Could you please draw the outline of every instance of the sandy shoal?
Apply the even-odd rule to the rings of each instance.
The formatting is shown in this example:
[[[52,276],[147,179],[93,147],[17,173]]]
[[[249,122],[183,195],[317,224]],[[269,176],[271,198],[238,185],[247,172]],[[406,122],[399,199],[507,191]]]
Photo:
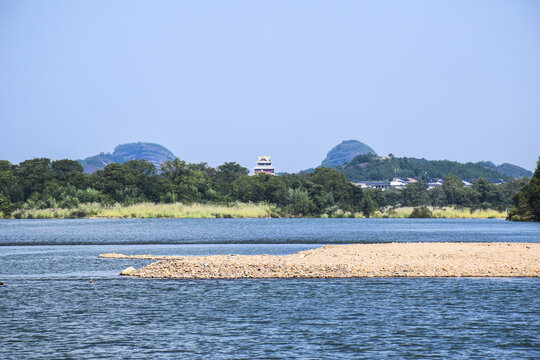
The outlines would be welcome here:
[[[330,245],[319,248],[282,256],[257,255],[172,256],[128,255],[112,253],[99,255],[103,258],[138,259],[159,260],[138,270],[131,268],[121,274],[145,278],[222,279],[233,278],[339,278],[362,277],[540,277],[540,243],[389,243],[383,244]]]

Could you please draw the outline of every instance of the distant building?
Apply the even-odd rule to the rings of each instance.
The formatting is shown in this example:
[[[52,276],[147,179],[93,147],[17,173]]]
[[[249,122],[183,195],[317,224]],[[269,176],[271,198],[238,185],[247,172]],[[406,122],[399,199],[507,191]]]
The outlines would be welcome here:
[[[400,189],[404,188],[409,184],[417,183],[418,181],[412,178],[399,178],[395,177],[390,183],[390,186],[394,188]]]
[[[363,181],[353,183],[357,186],[361,188],[376,188],[382,190],[389,188],[401,189],[405,188],[409,184],[413,184],[418,183],[418,180],[411,178],[401,178],[395,177],[391,182],[377,181]],[[426,180],[425,185],[428,190],[441,187],[443,184],[444,180],[440,178],[432,178]],[[473,182],[478,179],[463,179],[462,182],[465,187],[471,187]],[[486,180],[496,185],[504,183],[504,180],[501,179],[491,178],[486,179]]]
[[[257,166],[254,169],[254,174],[257,174],[262,172],[267,174],[271,174],[274,175],[275,168],[272,166],[271,161],[271,157],[269,156],[258,156]]]
[[[485,178],[487,181],[495,185],[499,185],[505,183],[505,180],[501,179],[493,178]],[[473,183],[479,179],[480,178],[473,178],[471,179],[463,179],[462,181],[465,187],[469,187],[472,186]]]
[[[354,182],[355,185],[361,188],[374,188],[378,189],[383,190],[390,188],[403,189],[409,184],[413,184],[419,182],[415,179],[411,178],[399,178],[395,177],[391,182],[377,181],[368,181]]]
[[[487,178],[486,180],[496,185],[499,185],[505,183],[505,180],[501,179],[491,178]]]
[[[429,191],[429,189],[431,189],[439,187],[441,187],[443,183],[443,179],[437,178],[435,179],[428,179],[426,185]]]
[[[388,182],[374,181],[365,181],[361,182],[353,183],[357,186],[361,188],[374,188],[382,190],[384,190],[391,186]]]

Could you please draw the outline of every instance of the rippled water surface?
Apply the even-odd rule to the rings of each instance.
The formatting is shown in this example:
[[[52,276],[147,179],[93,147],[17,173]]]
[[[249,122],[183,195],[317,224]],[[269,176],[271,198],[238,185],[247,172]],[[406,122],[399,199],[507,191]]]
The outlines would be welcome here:
[[[118,272],[128,266],[142,267],[150,261],[98,259],[97,255],[106,252],[195,255],[220,254],[287,254],[332,243],[412,241],[489,241],[540,242],[540,224],[511,223],[497,220],[246,219],[184,220],[0,220],[0,280],[7,284],[0,287],[0,359],[189,358],[455,358],[532,359],[540,357],[540,281],[535,278],[386,279],[156,280],[120,278]]]
[[[518,242],[532,242],[540,240],[540,223],[519,223],[500,220],[442,219],[83,219],[73,220],[0,220],[0,245],[91,244],[197,244],[260,243],[264,244],[277,243],[281,244],[302,243],[372,243],[406,241]]]

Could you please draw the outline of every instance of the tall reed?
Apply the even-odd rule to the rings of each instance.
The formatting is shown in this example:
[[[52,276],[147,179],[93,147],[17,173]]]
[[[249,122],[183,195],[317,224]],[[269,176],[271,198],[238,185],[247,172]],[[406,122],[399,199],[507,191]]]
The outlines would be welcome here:
[[[279,211],[274,205],[262,203],[257,204],[249,203],[233,203],[228,205],[208,204],[187,204],[177,203],[167,204],[141,203],[127,206],[119,204],[104,206],[98,203],[86,203],[72,209],[56,208],[34,210],[18,210],[13,213],[13,218],[31,219],[78,218],[258,218],[279,217]],[[459,218],[466,219],[489,218],[506,218],[506,213],[491,209],[483,210],[475,210],[464,208],[443,207],[445,208],[427,207],[431,210],[433,218]],[[412,207],[390,208],[375,213],[374,218],[408,218],[412,211]],[[361,213],[350,213],[339,210],[331,217],[345,217],[364,218]],[[327,213],[320,217],[330,217]]]
[[[267,204],[235,203],[228,205],[204,204],[191,204],[189,205],[180,203],[164,204],[142,203],[126,206],[120,204],[116,204],[112,206],[106,206],[96,203],[80,204],[77,208],[69,209],[57,208],[34,210],[18,210],[13,214],[13,218],[32,219],[75,218],[263,218],[275,216],[276,212],[275,206]]]
[[[506,212],[503,212],[492,209],[481,209],[475,210],[468,208],[440,207],[427,207],[431,210],[433,218],[469,219],[481,219],[490,218],[505,219],[507,215]],[[376,213],[375,217],[380,218],[408,218],[413,211],[413,207],[400,207],[402,208],[388,209]]]

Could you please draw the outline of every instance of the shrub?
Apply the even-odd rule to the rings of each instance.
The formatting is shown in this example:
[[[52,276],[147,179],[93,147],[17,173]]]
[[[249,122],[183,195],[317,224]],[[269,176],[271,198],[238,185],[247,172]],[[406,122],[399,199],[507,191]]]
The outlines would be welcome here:
[[[432,218],[433,216],[432,212],[425,206],[421,206],[423,207],[414,208],[410,215],[409,214],[409,218]]]
[[[88,214],[86,210],[82,209],[76,209],[78,210],[74,210],[69,214],[69,218],[83,218],[87,216]]]

